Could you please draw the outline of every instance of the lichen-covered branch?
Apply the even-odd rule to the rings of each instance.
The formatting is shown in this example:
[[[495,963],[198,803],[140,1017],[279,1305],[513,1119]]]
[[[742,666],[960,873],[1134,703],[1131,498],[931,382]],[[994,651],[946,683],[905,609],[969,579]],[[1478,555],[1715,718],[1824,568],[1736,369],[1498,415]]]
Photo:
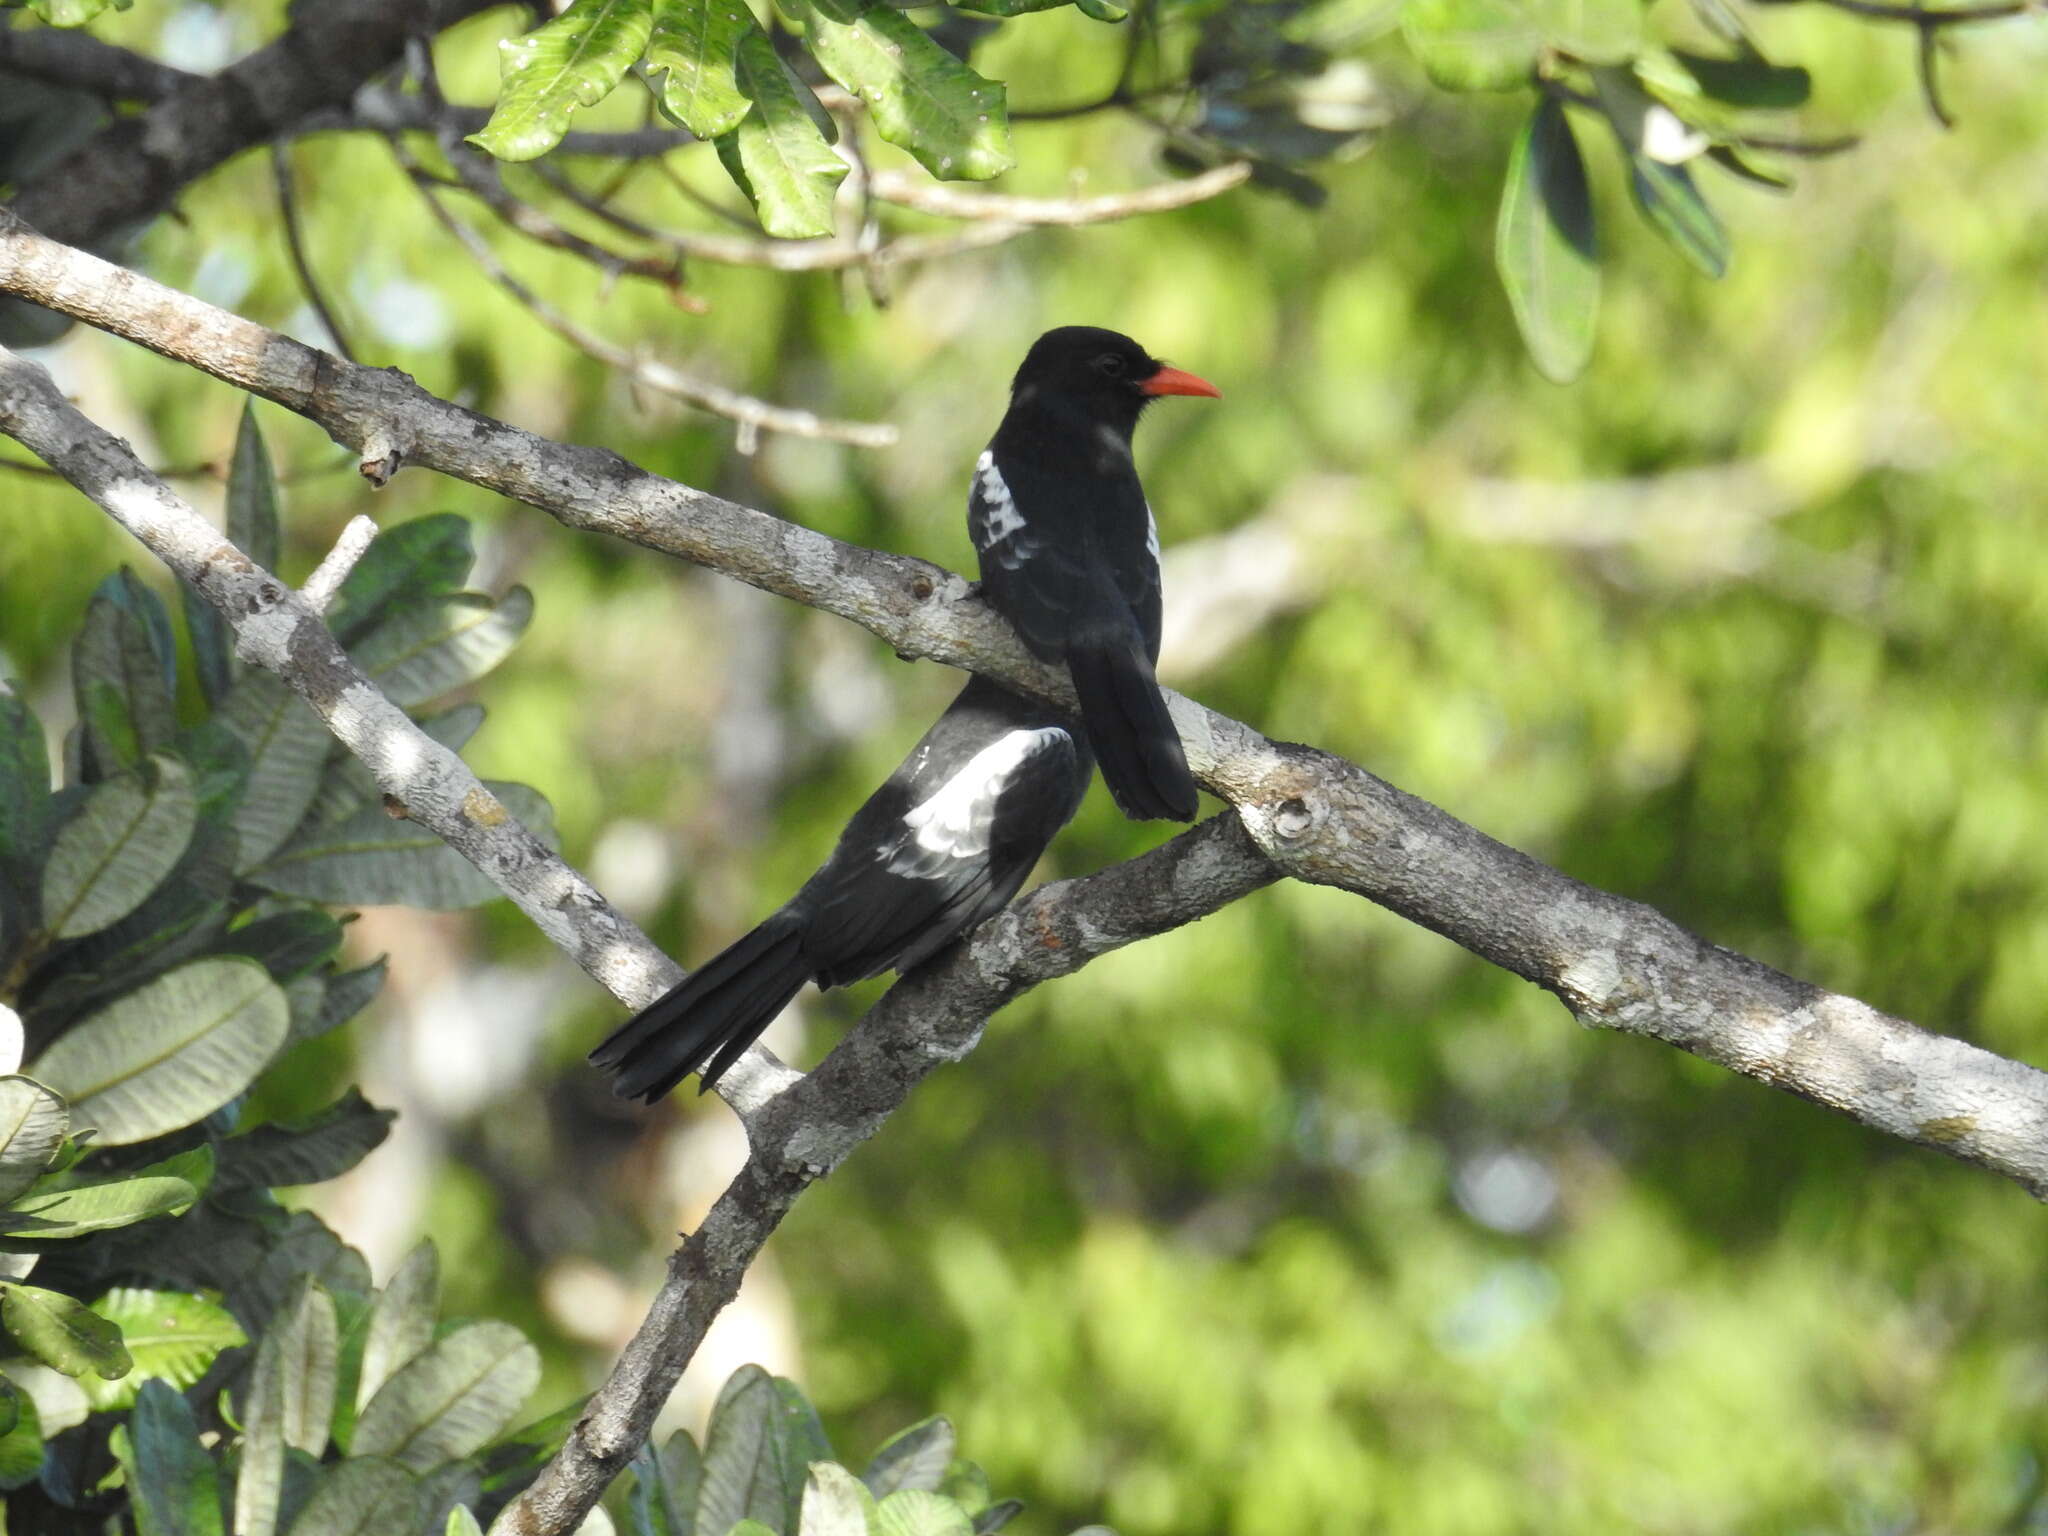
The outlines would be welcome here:
[[[1236,807],[1255,842],[1285,875],[1350,891],[1384,905],[1557,995],[1583,1023],[1650,1036],[1843,1112],[1871,1126],[2014,1179],[2039,1198],[2048,1198],[2048,1073],[1922,1029],[1703,941],[1645,905],[1580,884],[1332,754],[1276,741],[1177,695],[1170,703],[1198,779]],[[860,623],[900,652],[986,673],[1052,703],[1072,704],[1065,678],[1035,663],[961,578],[928,563],[858,547],[644,471],[602,448],[556,443],[437,398],[397,372],[359,368],[27,230],[0,213],[0,290],[22,294],[298,411],[362,456],[364,473],[379,484],[404,463],[431,468],[539,507],[570,527],[613,534]]]

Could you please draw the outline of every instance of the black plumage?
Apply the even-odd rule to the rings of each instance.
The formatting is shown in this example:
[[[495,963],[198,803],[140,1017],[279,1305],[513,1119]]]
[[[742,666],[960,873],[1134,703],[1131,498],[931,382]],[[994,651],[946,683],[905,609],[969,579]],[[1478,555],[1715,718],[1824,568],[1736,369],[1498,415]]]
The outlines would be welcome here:
[[[712,1087],[809,979],[831,988],[892,970],[907,972],[1006,905],[1083,797],[1092,768],[1090,756],[1056,714],[989,681],[973,678],[892,775],[855,813],[827,861],[782,908],[613,1033],[590,1058],[612,1073],[617,1094],[652,1102],[693,1071],[701,1071],[701,1089]]]
[[[1198,810],[1197,788],[1154,674],[1162,634],[1158,533],[1132,458],[1132,436],[1143,409],[1162,394],[1219,394],[1202,379],[1159,363],[1127,336],[1093,327],[1064,327],[1047,332],[1033,345],[1014,378],[1010,407],[976,467],[969,508],[970,534],[980,559],[982,590],[1039,659],[1064,663],[1074,683],[1088,737],[1116,803],[1132,818],[1190,821]]]

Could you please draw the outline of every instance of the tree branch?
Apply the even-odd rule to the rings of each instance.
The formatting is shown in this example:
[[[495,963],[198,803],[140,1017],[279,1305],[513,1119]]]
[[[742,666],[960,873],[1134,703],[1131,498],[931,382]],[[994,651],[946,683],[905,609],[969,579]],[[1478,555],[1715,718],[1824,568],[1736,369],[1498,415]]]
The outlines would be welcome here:
[[[1585,886],[1329,753],[1279,742],[1177,695],[1169,701],[1196,776],[1237,808],[1255,842],[1283,873],[1365,896],[1556,994],[1582,1023],[1650,1036],[1845,1113],[1872,1127],[2012,1178],[2039,1198],[2048,1198],[2048,1075],[1828,992],[1698,938],[1647,906]],[[860,623],[903,653],[985,673],[1034,696],[1072,708],[1067,680],[1030,659],[1007,626],[957,576],[924,562],[860,548],[641,470],[606,449],[552,442],[433,396],[396,371],[359,368],[27,230],[0,210],[0,287],[100,327],[303,414],[363,456],[363,472],[379,485],[403,462],[428,467],[539,507],[567,526],[616,535]]]
[[[82,29],[37,26],[13,27],[0,20],[0,70],[59,86],[90,92],[108,101],[132,100],[154,102],[203,81],[205,77],[156,62],[144,56],[100,40]]]
[[[926,1074],[974,1049],[986,1018],[1040,982],[1071,973],[1102,954],[1200,919],[1279,878],[1234,814],[1224,813],[1129,862],[1089,877],[1042,886],[887,992],[819,1066],[775,1100],[749,1125],[750,1156],[741,1172],[675,1254],[647,1317],[555,1458],[504,1516],[506,1536],[567,1536],[635,1453],[717,1312],[733,1297],[748,1266],[806,1186],[829,1172],[888,1118]]]
[[[196,77],[137,116],[121,118],[19,189],[12,205],[21,216],[60,239],[87,246],[105,240],[124,226],[142,223],[162,212],[184,187],[242,150],[285,134],[314,113],[344,106],[363,83],[399,59],[408,32],[442,30],[503,0],[328,0],[295,8],[293,25],[275,40],[211,77]]]

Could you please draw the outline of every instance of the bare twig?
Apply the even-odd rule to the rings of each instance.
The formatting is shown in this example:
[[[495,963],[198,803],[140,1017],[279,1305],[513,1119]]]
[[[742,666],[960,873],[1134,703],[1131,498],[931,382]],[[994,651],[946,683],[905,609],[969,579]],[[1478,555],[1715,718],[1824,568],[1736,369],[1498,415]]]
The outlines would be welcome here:
[[[303,238],[298,212],[288,149],[281,141],[273,141],[269,149],[274,181],[291,260],[303,293],[317,315],[339,354],[353,363],[359,360],[313,272]]]
[[[1251,166],[1237,161],[1179,181],[1171,181],[1125,193],[1058,199],[1031,198],[975,191],[895,171],[882,171],[872,179],[876,198],[925,213],[957,219],[1005,221],[1025,225],[1075,226],[1110,221],[1176,209],[1212,199],[1243,184],[1251,177]]]
[[[323,615],[345,579],[367,550],[377,531],[376,523],[366,515],[357,515],[345,526],[341,535],[300,589],[300,598],[313,613]]]
[[[896,442],[897,432],[892,425],[831,419],[809,411],[777,405],[685,374],[666,364],[628,351],[583,328],[534,292],[506,269],[486,242],[444,208],[429,183],[417,182],[427,204],[441,225],[462,243],[487,276],[546,327],[592,358],[627,375],[632,381],[734,421],[753,431],[771,431],[871,447],[886,447]]]

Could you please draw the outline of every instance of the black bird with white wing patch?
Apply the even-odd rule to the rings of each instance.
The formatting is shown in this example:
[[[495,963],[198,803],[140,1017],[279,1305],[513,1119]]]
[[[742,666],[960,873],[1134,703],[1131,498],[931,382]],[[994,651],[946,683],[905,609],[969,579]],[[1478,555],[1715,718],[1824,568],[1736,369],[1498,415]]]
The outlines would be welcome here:
[[[982,591],[1039,659],[1064,663],[1074,683],[1089,741],[1116,803],[1133,819],[1192,820],[1199,793],[1153,672],[1162,635],[1158,533],[1133,461],[1132,435],[1145,406],[1165,395],[1221,396],[1207,381],[1154,360],[1134,340],[1113,331],[1077,326],[1049,330],[1033,346],[1014,377],[1010,408],[976,466],[969,507],[970,535],[980,558]]]
[[[617,1094],[651,1103],[695,1070],[708,1090],[810,979],[828,988],[891,971],[907,972],[1003,908],[1013,897],[1055,834],[1076,812],[1092,771],[1091,757],[1056,714],[984,679],[974,678],[885,783],[856,812],[828,860],[783,907],[621,1027],[591,1054],[592,1063],[612,1073]]]

